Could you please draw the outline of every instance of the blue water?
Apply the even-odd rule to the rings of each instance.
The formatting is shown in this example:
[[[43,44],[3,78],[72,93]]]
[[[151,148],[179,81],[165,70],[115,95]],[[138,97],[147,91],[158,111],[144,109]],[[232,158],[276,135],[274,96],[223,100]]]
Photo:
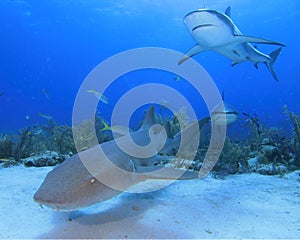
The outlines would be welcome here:
[[[296,0],[225,0],[221,1],[217,0],[113,0],[50,0],[46,1],[30,0],[0,0],[0,50],[1,54],[0,77],[0,116],[0,132],[15,131],[25,126],[45,120],[38,113],[49,114],[59,123],[71,124],[73,104],[79,87],[89,72],[101,62],[117,53],[134,48],[143,47],[162,47],[184,52],[196,44],[183,24],[183,18],[188,12],[204,7],[224,11],[228,5],[232,7],[232,19],[244,34],[273,40],[287,44],[275,64],[275,69],[280,81],[276,82],[262,63],[257,71],[251,63],[242,63],[232,68],[229,59],[210,51],[193,57],[208,71],[220,90],[226,93],[226,100],[240,112],[257,113],[261,120],[270,125],[280,125],[286,117],[282,113],[282,105],[287,105],[290,111],[300,112],[300,88],[299,49],[300,35],[298,31],[300,11],[300,2]],[[122,77],[117,86],[113,87],[106,93],[109,103],[102,110],[103,117],[108,118],[118,98],[128,90],[138,84],[153,82],[169,85],[187,95],[195,108],[199,117],[207,115],[206,107],[202,99],[193,92],[184,81],[175,81],[173,74],[147,70]],[[265,46],[259,45],[258,49],[268,54],[277,48],[276,46]]]

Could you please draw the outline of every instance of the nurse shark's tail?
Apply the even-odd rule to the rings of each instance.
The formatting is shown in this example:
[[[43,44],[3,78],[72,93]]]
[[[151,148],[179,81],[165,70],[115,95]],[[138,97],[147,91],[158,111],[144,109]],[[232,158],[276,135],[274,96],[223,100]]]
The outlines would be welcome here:
[[[269,70],[274,78],[275,78],[276,81],[278,81],[278,78],[274,70],[274,67],[273,66],[282,49],[282,47],[280,47],[280,48],[274,51],[269,54],[270,60],[265,62],[266,65]]]

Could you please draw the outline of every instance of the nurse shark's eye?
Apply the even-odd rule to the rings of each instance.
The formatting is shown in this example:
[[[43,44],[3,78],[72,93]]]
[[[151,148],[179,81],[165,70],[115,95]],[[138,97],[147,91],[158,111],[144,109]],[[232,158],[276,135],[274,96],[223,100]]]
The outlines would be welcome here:
[[[95,183],[96,181],[96,179],[95,178],[91,178],[89,182],[91,183]]]

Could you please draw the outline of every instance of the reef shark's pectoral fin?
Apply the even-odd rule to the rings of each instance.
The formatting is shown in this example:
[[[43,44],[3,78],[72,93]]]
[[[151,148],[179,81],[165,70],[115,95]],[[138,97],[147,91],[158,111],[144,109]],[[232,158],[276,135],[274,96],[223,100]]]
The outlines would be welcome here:
[[[235,35],[234,38],[234,42],[238,44],[243,43],[255,43],[266,44],[277,45],[285,47],[285,45],[281,43],[270,40],[250,36],[240,35]]]
[[[197,54],[205,51],[209,49],[205,48],[204,48],[197,44],[194,46],[184,54],[184,56],[179,60],[178,65],[182,64],[183,62]]]
[[[277,58],[280,55],[282,48],[281,46],[280,48],[274,51],[269,54],[271,60],[266,62],[265,63],[268,69],[271,73],[275,80],[277,81],[279,80],[276,73],[275,72],[274,68],[273,66]]]

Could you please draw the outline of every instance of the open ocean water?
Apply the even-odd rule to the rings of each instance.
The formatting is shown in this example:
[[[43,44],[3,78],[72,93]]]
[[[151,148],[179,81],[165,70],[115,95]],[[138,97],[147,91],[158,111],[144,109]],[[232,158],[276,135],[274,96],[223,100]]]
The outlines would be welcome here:
[[[139,129],[146,111],[151,105],[155,106],[155,122],[165,126],[167,138],[175,141],[178,132],[194,120],[200,120],[200,142],[188,165],[181,161],[169,161],[176,153],[178,145],[171,146],[167,154],[162,144],[155,154],[166,159],[143,163],[145,157],[132,157],[127,153],[129,164],[146,166],[153,165],[166,165],[172,168],[183,168],[198,171],[208,162],[203,162],[211,137],[220,134],[221,147],[215,162],[211,161],[212,176],[217,179],[224,179],[231,174],[255,173],[282,176],[300,169],[300,86],[298,17],[300,17],[300,1],[292,0],[112,0],[0,0],[0,51],[1,55],[0,76],[0,162],[3,167],[23,164],[27,167],[36,167],[57,165],[77,153],[95,146],[94,135],[100,143],[111,140],[113,136],[123,136]],[[137,136],[137,142],[144,146],[152,141],[158,145],[159,140],[151,137],[161,134],[162,128],[153,127],[149,135],[142,139]],[[190,52],[191,58],[179,64],[180,59],[197,43],[200,53]],[[150,130],[146,120],[141,130]],[[190,30],[187,21],[189,16],[193,22]],[[216,107],[222,100],[226,103],[220,109]],[[212,132],[210,123],[217,125]],[[266,55],[254,55],[259,51]],[[164,147],[172,145],[168,141]],[[234,29],[235,24],[241,32]]]
[[[260,37],[284,43],[286,46],[274,65],[280,82],[275,81],[262,63],[257,71],[250,62],[231,67],[231,61],[209,50],[194,57],[208,72],[221,91],[225,91],[226,101],[241,112],[256,113],[265,122],[271,125],[281,124],[284,119],[281,108],[286,104],[291,111],[299,111],[299,71],[297,67],[299,52],[298,44],[297,21],[299,14],[299,4],[298,0],[279,1],[260,1],[256,0],[230,1],[208,1],[196,0],[182,1],[178,0],[154,1],[107,1],[101,0],[79,1],[58,1],[2,0],[1,5],[1,64],[0,73],[1,111],[0,126],[2,132],[11,132],[30,124],[45,120],[38,113],[50,114],[57,122],[71,124],[72,109],[78,89],[89,72],[105,59],[123,51],[143,47],[158,47],[169,48],[184,53],[195,44],[183,23],[183,17],[189,12],[204,7],[224,12],[227,7],[231,5],[233,21],[245,35]],[[119,97],[128,89],[146,82],[156,82],[168,85],[183,92],[197,108],[197,114],[204,117],[206,107],[201,98],[191,98],[184,81],[174,82],[174,75],[165,76],[154,71],[139,73],[122,81],[118,87],[107,93],[109,104],[102,109],[104,117],[109,117],[110,112]],[[273,51],[277,47],[259,44],[257,48],[266,53]]]

